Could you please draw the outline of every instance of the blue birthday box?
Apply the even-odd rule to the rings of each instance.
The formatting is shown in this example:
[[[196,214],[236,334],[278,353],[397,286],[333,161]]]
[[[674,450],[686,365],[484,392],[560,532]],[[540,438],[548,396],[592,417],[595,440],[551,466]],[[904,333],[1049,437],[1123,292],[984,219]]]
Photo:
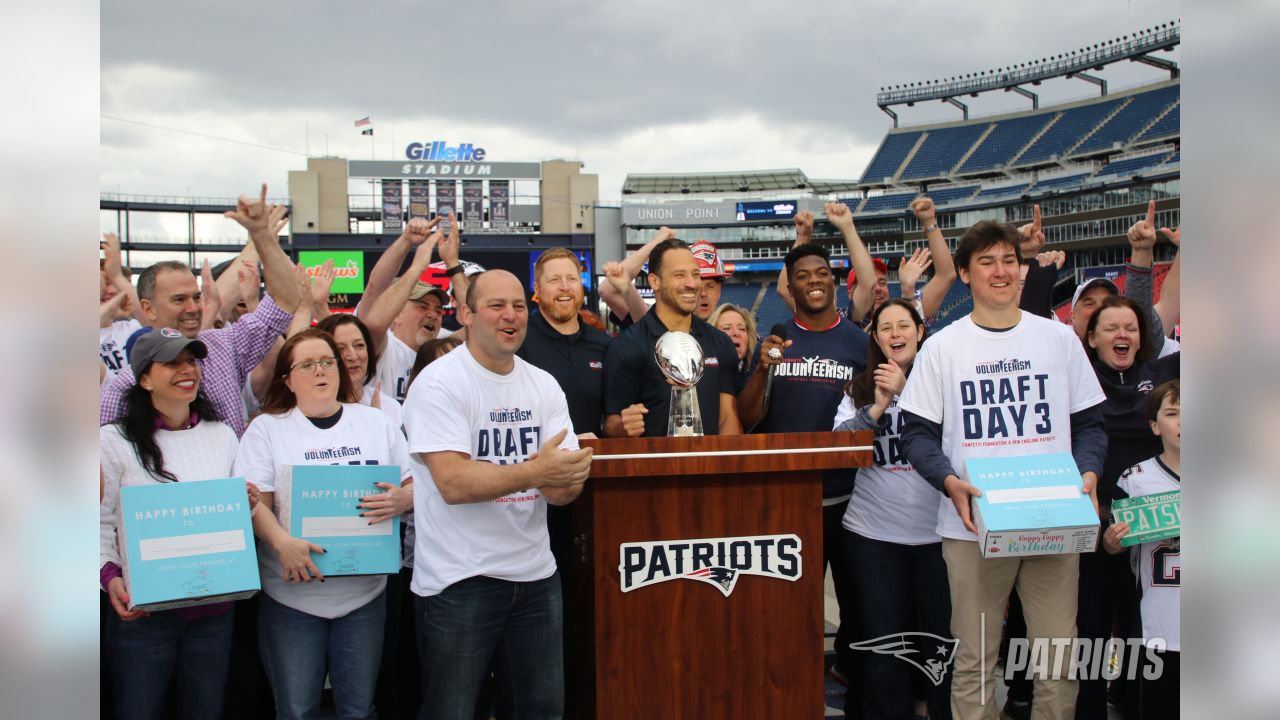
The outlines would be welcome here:
[[[362,497],[383,493],[374,483],[400,485],[401,469],[398,465],[286,465],[275,495],[281,524],[292,536],[304,539],[326,549],[324,554],[312,553],[311,559],[324,576],[394,574],[399,572],[401,563],[400,521],[398,517],[372,525],[357,507]]]
[[[972,510],[983,557],[1002,557],[1093,552],[1098,541],[1099,518],[1088,495],[1081,493],[1082,479],[1070,452],[1002,458],[979,458],[968,460],[966,466],[969,481],[984,493],[972,501]]]
[[[245,479],[239,478],[221,479],[122,487],[121,492],[121,522],[119,533],[124,578],[130,597],[130,609],[154,611],[240,599],[251,596],[261,588]]]

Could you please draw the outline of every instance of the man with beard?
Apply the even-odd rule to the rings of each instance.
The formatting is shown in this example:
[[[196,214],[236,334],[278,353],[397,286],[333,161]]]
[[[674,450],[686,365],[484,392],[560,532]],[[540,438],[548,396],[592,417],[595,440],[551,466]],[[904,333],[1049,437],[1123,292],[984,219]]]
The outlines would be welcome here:
[[[694,315],[702,282],[697,262],[684,241],[670,238],[654,247],[649,258],[649,283],[654,290],[655,304],[643,318],[616,338],[610,346],[605,359],[605,434],[617,437],[666,436],[670,405],[670,386],[657,364],[653,351],[658,339],[668,331],[684,331],[698,341],[704,353],[704,372],[695,390],[705,434],[740,434],[742,430],[738,417],[735,398],[739,390],[738,360],[736,350],[727,335]]]
[[[583,306],[584,295],[579,260],[571,250],[559,247],[545,250],[534,265],[534,293],[538,310],[529,315],[527,335],[516,354],[531,364],[549,373],[565,393],[574,432],[579,435],[602,436],[604,359],[611,340],[609,335],[580,321],[578,311]],[[551,549],[560,573],[563,597],[565,679],[571,682],[574,677],[576,629],[576,607],[572,590],[573,566],[570,555],[572,540],[569,507],[548,505],[547,523]],[[566,691],[565,718],[577,717],[576,695]]]
[[[383,391],[403,403],[417,350],[424,343],[437,337],[442,326],[443,308],[451,301],[444,289],[417,280],[431,263],[431,253],[437,246],[459,298],[465,300],[466,276],[458,258],[460,242],[458,224],[451,214],[451,226],[447,239],[441,231],[432,232],[441,219],[410,219],[404,232],[383,255],[370,273],[365,293],[355,311],[368,328],[374,344],[373,352],[378,358],[377,380],[382,382]],[[415,252],[408,270],[394,282],[390,281],[411,248]]]
[[[795,304],[795,315],[787,325],[788,340],[771,334],[762,341],[757,366],[738,399],[738,411],[745,427],[768,433],[830,431],[847,381],[866,367],[870,337],[838,312],[835,302],[836,283],[828,251],[820,245],[806,244],[793,248],[783,260]],[[853,677],[852,651],[848,646],[854,641],[853,596],[848,572],[840,557],[842,521],[852,491],[854,469],[826,470],[823,477],[824,564],[830,562],[841,619],[835,642],[837,660],[831,672],[838,679]],[[764,391],[769,373],[775,375],[767,408],[764,404]],[[770,350],[781,350],[781,356],[771,357]]]

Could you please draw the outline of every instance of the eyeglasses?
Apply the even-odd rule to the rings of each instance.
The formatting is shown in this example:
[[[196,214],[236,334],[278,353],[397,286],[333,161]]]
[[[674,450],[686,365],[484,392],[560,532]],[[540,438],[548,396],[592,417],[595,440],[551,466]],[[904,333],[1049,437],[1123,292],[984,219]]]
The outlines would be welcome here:
[[[304,373],[313,373],[317,367],[321,368],[326,371],[334,368],[338,360],[334,357],[328,357],[317,360],[308,360],[297,363],[291,366],[290,370],[299,370]]]

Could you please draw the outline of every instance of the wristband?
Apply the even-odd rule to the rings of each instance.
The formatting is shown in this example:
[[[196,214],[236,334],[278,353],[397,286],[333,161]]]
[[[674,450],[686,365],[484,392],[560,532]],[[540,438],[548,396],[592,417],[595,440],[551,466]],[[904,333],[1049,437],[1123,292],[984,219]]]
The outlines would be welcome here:
[[[933,223],[922,231],[926,234],[938,229],[938,226],[936,222]]]
[[[460,272],[464,272],[465,268],[460,264],[446,269],[445,274],[447,277],[452,276]]]

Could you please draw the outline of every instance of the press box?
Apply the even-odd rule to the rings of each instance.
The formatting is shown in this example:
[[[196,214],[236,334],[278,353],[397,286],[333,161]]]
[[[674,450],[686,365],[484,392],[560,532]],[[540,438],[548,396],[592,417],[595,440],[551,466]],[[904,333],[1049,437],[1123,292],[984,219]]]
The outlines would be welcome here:
[[[275,495],[280,522],[293,537],[302,538],[325,549],[326,554],[312,553],[311,559],[324,576],[394,574],[399,572],[401,564],[399,517],[371,525],[358,508],[361,498],[384,492],[374,484],[380,482],[400,486],[401,468],[397,465],[286,465]]]
[[[261,588],[245,479],[238,478],[175,482],[120,488],[121,523],[118,529],[125,581],[130,597],[130,610],[156,611],[247,598]]]
[[[983,557],[1003,557],[1092,552],[1098,540],[1099,519],[1089,496],[1081,493],[1081,476],[1070,452],[1016,457],[971,459],[966,464],[969,482],[982,490],[982,496],[974,498],[971,506]]]

